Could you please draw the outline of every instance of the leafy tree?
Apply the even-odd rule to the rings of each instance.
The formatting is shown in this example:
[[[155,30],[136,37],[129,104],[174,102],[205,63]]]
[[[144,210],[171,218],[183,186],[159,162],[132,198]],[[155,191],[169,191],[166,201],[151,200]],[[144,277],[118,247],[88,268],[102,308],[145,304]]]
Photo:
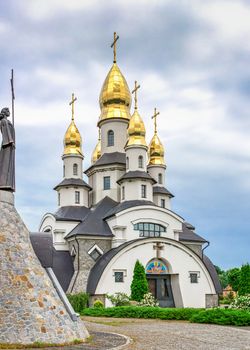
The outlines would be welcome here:
[[[245,295],[250,294],[250,267],[249,263],[246,264],[241,266],[240,276],[238,290],[239,295]]]
[[[240,268],[234,268],[227,271],[228,280],[228,284],[231,285],[231,286],[234,291],[238,291],[239,285],[240,280],[241,270]]]
[[[219,278],[221,285],[223,289],[228,285],[228,276],[227,271],[222,270],[219,266],[214,265],[215,268]]]
[[[142,300],[144,295],[147,293],[148,293],[148,285],[145,272],[144,266],[137,260],[135,264],[133,276],[133,279],[131,285],[131,299],[139,302],[140,301]]]

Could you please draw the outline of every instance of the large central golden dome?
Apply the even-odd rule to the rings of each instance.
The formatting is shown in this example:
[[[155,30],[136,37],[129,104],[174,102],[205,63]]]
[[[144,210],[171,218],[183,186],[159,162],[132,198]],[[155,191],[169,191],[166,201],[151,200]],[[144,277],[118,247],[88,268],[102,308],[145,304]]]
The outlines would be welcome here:
[[[114,63],[109,72],[106,78],[102,87],[100,95],[99,100],[101,111],[99,122],[103,120],[114,118],[120,118],[129,120],[130,118],[131,95],[126,80],[120,70],[117,64]]]

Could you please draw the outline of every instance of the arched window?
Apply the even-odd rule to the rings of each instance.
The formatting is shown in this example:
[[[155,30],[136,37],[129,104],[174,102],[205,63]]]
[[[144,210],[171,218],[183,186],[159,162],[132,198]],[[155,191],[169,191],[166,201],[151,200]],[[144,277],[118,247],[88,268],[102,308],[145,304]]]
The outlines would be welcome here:
[[[158,183],[161,184],[162,184],[162,175],[160,172],[158,175]]]
[[[126,166],[128,170],[129,168],[129,157],[126,157]]]
[[[73,175],[78,175],[78,166],[75,162],[75,164],[73,164]]]
[[[143,162],[143,156],[140,155],[138,158],[138,166],[139,168],[143,168],[144,167]]]
[[[142,237],[160,237],[162,232],[166,232],[166,227],[162,226],[163,225],[147,222],[139,222],[141,223],[134,224],[134,230],[138,230],[139,232],[139,236]]]
[[[110,146],[114,146],[114,132],[113,130],[109,130],[107,135],[108,137],[108,139],[107,142],[108,140],[107,145]]]

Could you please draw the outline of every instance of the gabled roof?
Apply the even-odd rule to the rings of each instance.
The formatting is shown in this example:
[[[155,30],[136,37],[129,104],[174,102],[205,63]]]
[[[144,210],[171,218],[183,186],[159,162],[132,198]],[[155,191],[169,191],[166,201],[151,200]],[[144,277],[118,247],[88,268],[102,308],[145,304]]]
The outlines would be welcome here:
[[[186,225],[190,225],[189,227],[193,227],[192,225],[185,223],[183,223],[182,226],[182,232],[179,233],[179,240],[185,242],[183,241],[189,242],[187,241],[194,242],[199,242],[204,243],[208,241],[206,240],[202,237],[197,234],[187,227],[189,226]]]
[[[165,194],[172,198],[175,196],[164,187],[160,186],[154,186],[153,189],[153,194],[157,193],[164,194]]]
[[[85,217],[86,217],[90,210],[90,209],[84,206],[65,206],[59,208],[54,215],[56,221],[83,221]]]
[[[141,171],[130,171],[126,173],[117,181],[118,185],[122,180],[129,179],[142,179],[151,180],[152,183],[156,183],[155,179],[150,176],[147,172]]]
[[[108,212],[106,213],[105,218],[106,219],[124,210],[128,209],[132,207],[140,206],[145,205],[143,206],[150,205],[156,207],[156,206],[153,202],[145,200],[132,200],[128,201],[125,201],[121,203],[120,203],[114,207]]]
[[[84,180],[75,178],[67,178],[62,181],[57,185],[54,188],[54,190],[56,190],[60,187],[72,186],[85,187],[90,190],[92,189]]]
[[[126,163],[126,155],[125,153],[117,152],[114,152],[110,153],[105,153],[92,165],[84,172],[86,173],[91,169],[94,167],[99,166],[114,164],[118,164],[125,165]]]
[[[83,222],[80,223],[65,237],[66,239],[77,235],[92,236],[114,237],[110,229],[108,224],[105,222],[104,218],[109,211],[119,203],[117,202],[106,196],[106,197],[99,202],[96,207],[91,209],[87,215]]]

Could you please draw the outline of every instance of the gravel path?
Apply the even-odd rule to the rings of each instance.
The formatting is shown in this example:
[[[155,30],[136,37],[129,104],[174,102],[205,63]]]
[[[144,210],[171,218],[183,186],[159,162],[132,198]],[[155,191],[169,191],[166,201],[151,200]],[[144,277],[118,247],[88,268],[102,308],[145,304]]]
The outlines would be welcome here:
[[[90,317],[84,317],[85,323],[89,331],[94,331],[113,332],[126,335],[133,339],[133,343],[125,349],[132,350],[199,350],[243,350],[250,349],[250,333],[249,329],[222,326],[199,324],[193,324],[185,322],[154,320],[130,319],[98,318]]]

